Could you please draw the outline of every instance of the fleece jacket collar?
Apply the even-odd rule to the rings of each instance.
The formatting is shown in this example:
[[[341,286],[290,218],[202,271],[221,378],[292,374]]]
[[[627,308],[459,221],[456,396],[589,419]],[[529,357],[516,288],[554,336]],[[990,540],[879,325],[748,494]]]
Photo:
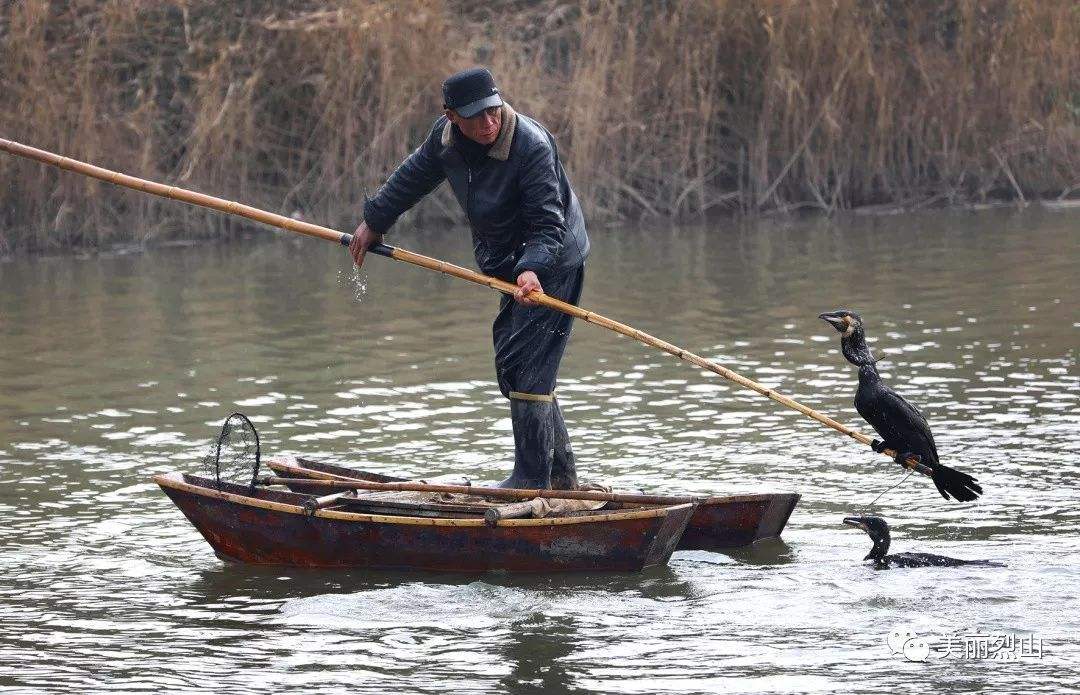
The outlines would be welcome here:
[[[486,156],[501,161],[505,161],[509,158],[510,149],[516,128],[517,116],[509,104],[504,102],[502,109],[502,123],[499,134]],[[453,143],[453,134],[452,123],[448,121],[443,128],[441,136],[441,144],[445,147],[450,147]]]

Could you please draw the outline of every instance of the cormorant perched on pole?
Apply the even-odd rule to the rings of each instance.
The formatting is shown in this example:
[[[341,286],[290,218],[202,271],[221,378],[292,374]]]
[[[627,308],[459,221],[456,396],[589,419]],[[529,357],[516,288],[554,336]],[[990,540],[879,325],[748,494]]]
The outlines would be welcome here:
[[[965,560],[925,553],[911,553],[887,554],[890,544],[890,534],[888,525],[883,518],[876,516],[860,516],[856,517],[845,517],[842,523],[864,530],[873,541],[873,547],[864,560],[873,560],[878,569],[893,567],[952,567],[970,565],[1004,567],[1005,565],[985,560]]]
[[[859,367],[859,385],[854,402],[857,411],[875,430],[884,441],[874,440],[871,446],[877,453],[889,448],[898,453],[894,460],[903,467],[906,459],[913,458],[930,467],[935,485],[945,499],[952,497],[959,501],[972,501],[982,494],[982,488],[972,476],[939,463],[935,442],[927,421],[918,409],[885,384],[876,370],[875,361],[866,343],[861,317],[850,311],[841,309],[818,316],[832,325],[841,335],[841,346],[844,357],[851,363]]]

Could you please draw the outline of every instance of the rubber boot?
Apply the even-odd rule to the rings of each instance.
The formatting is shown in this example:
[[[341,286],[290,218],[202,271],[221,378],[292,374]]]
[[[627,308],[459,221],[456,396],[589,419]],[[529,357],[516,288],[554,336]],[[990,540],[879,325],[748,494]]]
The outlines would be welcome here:
[[[553,406],[552,402],[511,399],[511,415],[515,444],[515,463],[511,476],[496,486],[503,488],[542,489],[551,489],[551,471],[554,442],[554,421],[552,413]]]
[[[551,472],[551,485],[553,489],[577,490],[576,464],[569,437],[560,407],[557,400],[553,400],[552,406],[554,442],[554,451]]]

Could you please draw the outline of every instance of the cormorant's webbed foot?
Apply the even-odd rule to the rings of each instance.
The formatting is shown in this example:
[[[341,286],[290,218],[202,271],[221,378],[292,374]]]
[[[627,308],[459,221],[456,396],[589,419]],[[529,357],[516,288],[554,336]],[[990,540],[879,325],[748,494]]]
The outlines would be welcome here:
[[[911,452],[905,452],[897,455],[894,459],[895,462],[903,468],[908,469],[907,460],[909,459],[913,459],[918,463],[922,463],[922,456]]]
[[[877,453],[882,453],[887,447],[885,443],[877,439],[873,439],[870,445],[873,451]]]

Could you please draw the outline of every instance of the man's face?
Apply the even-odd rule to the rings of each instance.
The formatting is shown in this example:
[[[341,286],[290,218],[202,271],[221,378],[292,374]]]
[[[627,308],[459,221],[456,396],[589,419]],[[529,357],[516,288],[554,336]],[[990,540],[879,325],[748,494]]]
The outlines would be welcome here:
[[[502,109],[499,105],[488,108],[471,118],[463,118],[452,110],[447,110],[446,115],[461,131],[468,138],[483,145],[491,145],[497,138],[501,127],[502,117]]]

